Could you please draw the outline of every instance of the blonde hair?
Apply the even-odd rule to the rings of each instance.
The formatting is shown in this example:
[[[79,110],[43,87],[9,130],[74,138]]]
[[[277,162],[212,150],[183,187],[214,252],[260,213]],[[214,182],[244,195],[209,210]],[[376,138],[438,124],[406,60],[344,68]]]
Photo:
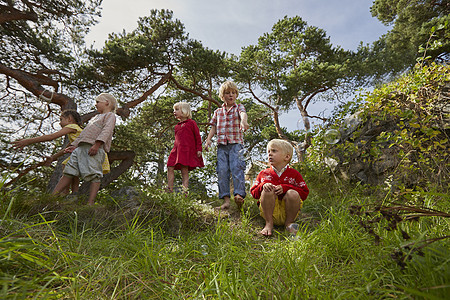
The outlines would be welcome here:
[[[115,97],[108,93],[100,93],[96,98],[96,100],[101,100],[106,101],[108,102],[112,112],[116,112],[118,104],[118,103]]]
[[[173,108],[179,108],[182,114],[182,116],[187,118],[190,119],[192,118],[191,107],[190,109],[190,104],[186,102],[178,102],[173,105]]]
[[[293,156],[293,147],[290,143],[285,140],[279,139],[272,139],[267,145],[267,150],[272,146],[282,151],[286,154],[289,154],[290,157],[288,162],[290,162]]]
[[[237,86],[233,81],[227,80],[220,86],[219,91],[219,97],[223,100],[225,92],[229,90],[232,90],[236,92],[236,98],[239,94],[239,91]]]

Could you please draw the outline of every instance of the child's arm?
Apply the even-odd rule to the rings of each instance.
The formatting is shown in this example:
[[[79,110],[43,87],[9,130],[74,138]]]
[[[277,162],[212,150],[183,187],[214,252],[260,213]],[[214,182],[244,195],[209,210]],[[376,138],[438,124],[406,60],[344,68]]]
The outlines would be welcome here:
[[[195,140],[195,144],[197,152],[197,157],[199,157],[200,158],[202,154],[202,143],[199,129],[195,121],[192,122],[193,126],[194,127],[192,127]]]
[[[61,156],[65,154],[65,149],[63,149],[61,150],[47,158],[45,162],[44,161],[44,166],[50,166],[52,162],[56,160]]]
[[[58,138],[67,134],[76,132],[76,130],[71,128],[70,128],[65,127],[60,130],[54,133],[33,138],[24,139],[11,142],[12,145],[13,143],[13,148],[20,150],[24,147],[31,144],[36,143],[54,140],[54,139]]]
[[[216,132],[216,126],[214,125],[212,125],[209,133],[207,138],[205,142],[205,150],[208,150],[211,144],[211,140],[215,134]]]
[[[246,113],[241,111],[242,112],[239,112],[241,120],[240,127],[241,130],[245,131],[249,129],[249,125],[247,121],[248,117]]]
[[[116,120],[115,114],[112,112],[108,113],[104,116],[103,124],[103,127],[99,135],[97,136],[96,141],[100,141],[104,143],[111,140],[112,138],[115,126]]]
[[[97,140],[91,148],[89,149],[88,154],[91,156],[93,156],[97,154],[99,149],[104,143],[103,141]]]
[[[250,189],[250,192],[253,198],[256,199],[260,199],[264,186],[265,185],[268,183],[267,179],[265,175],[265,170],[262,170],[258,175],[253,185]]]

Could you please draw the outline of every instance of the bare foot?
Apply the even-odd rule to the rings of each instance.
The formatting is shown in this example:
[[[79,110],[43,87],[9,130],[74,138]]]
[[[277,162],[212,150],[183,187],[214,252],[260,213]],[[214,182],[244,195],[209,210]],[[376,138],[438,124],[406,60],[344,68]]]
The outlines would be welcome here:
[[[243,197],[237,194],[237,195],[234,196],[234,200],[239,210],[241,209],[244,202],[244,201]]]
[[[219,207],[216,207],[217,210],[225,210],[225,211],[229,209],[230,207],[230,201],[229,197],[227,197],[224,199],[224,203]]]
[[[269,225],[266,225],[260,233],[264,236],[265,236],[267,237],[272,236],[273,232],[273,227]]]
[[[218,209],[223,210],[228,210],[230,206],[230,204],[229,203],[225,203],[223,204],[219,207],[218,208]]]

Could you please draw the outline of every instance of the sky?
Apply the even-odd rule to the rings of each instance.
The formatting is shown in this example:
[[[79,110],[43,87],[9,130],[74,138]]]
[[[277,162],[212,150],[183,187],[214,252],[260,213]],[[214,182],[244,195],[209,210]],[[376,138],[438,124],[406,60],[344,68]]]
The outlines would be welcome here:
[[[334,46],[340,46],[345,49],[355,50],[360,43],[369,44],[390,30],[369,13],[373,0],[230,0],[226,1],[210,0],[103,0],[102,7],[102,16],[86,38],[86,42],[96,48],[101,48],[109,33],[124,31],[129,32],[136,29],[138,18],[149,15],[150,9],[168,9],[173,11],[174,17],[183,23],[186,31],[192,39],[199,40],[205,46],[211,49],[239,55],[242,48],[257,43],[258,38],[265,33],[270,32],[273,25],[279,20],[285,17],[300,16],[310,26],[315,26],[325,30]],[[294,110],[280,117],[281,125],[291,130],[297,129],[297,122],[300,117],[298,111]],[[332,105],[318,103],[309,108],[309,114],[316,114],[325,110],[325,115],[332,110]]]

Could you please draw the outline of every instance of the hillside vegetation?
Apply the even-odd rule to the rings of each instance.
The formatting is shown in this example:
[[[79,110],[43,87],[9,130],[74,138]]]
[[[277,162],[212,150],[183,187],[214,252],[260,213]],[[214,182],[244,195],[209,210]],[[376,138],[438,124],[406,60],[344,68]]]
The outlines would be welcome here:
[[[450,293],[449,227],[448,162],[448,123],[442,122],[448,116],[431,113],[437,106],[439,91],[450,79],[449,66],[418,66],[414,71],[395,82],[375,90],[336,115],[338,121],[343,115],[363,109],[361,127],[348,139],[334,145],[324,144],[322,131],[315,134],[306,162],[294,165],[303,175],[310,189],[310,194],[297,221],[301,226],[297,236],[288,236],[282,228],[277,228],[274,237],[266,239],[258,234],[263,224],[254,200],[248,196],[241,212],[233,206],[228,214],[219,214],[211,208],[220,204],[218,199],[196,194],[167,194],[157,187],[129,187],[124,197],[113,190],[103,190],[98,197],[98,202],[93,208],[83,205],[81,200],[53,197],[38,191],[19,187],[2,191],[0,206],[0,299],[388,299],[446,299]],[[386,168],[383,181],[375,187],[345,174],[352,162],[372,163],[380,157],[382,149],[393,149],[392,155],[400,158],[392,168]],[[374,140],[361,139],[358,132],[369,118],[374,123],[397,119],[394,131],[380,131]],[[330,167],[323,159],[333,156],[339,164],[336,169]],[[343,125],[337,122],[331,126],[338,128]]]

